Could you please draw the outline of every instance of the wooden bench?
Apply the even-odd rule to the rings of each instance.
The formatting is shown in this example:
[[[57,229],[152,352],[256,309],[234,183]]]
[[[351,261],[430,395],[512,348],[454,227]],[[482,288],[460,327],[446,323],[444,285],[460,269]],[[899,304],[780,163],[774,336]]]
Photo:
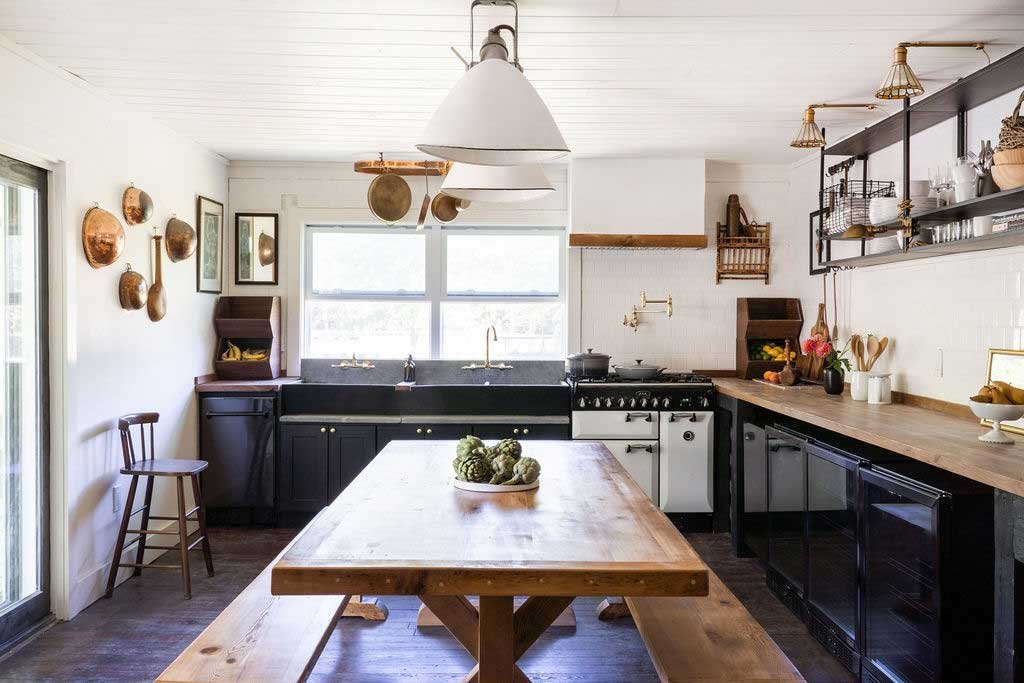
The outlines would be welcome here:
[[[743,681],[776,682],[805,680],[762,627],[713,572],[709,572],[709,595],[705,597],[661,598],[626,598],[626,602],[663,683],[695,682],[699,683]]]
[[[177,658],[156,680],[160,683],[188,683],[214,681],[279,682],[303,681],[311,671],[349,601],[349,596],[328,595],[318,596],[275,596],[271,594],[271,573],[274,563],[290,548],[291,543]]]

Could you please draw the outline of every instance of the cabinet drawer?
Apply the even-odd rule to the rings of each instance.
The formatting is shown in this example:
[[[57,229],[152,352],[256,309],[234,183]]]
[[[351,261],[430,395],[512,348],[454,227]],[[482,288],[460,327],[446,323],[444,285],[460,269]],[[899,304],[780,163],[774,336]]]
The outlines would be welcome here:
[[[572,438],[577,439],[658,439],[659,430],[658,411],[574,411],[572,417]]]
[[[456,440],[473,433],[470,425],[450,424],[416,423],[405,422],[397,425],[378,425],[377,430],[377,448],[378,452],[393,440]]]
[[[562,424],[502,423],[500,424],[478,424],[473,426],[473,434],[484,440],[499,440],[508,438],[522,440],[544,439],[549,440],[569,440],[569,425]]]

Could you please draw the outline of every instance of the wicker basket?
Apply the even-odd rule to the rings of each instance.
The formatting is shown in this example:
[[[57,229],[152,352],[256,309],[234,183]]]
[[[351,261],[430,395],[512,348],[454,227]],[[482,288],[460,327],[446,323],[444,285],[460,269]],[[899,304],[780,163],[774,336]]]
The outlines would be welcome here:
[[[997,149],[1003,151],[1024,148],[1024,117],[1020,116],[1021,107],[1024,102],[1024,91],[1022,91],[1011,116],[1003,119],[999,137],[999,144]]]

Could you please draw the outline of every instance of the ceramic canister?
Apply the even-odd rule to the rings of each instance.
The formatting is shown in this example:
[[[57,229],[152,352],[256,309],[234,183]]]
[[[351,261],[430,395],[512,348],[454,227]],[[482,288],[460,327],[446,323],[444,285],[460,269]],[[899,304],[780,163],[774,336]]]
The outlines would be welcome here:
[[[868,385],[869,373],[866,371],[851,371],[850,375],[851,393],[851,398],[856,401],[868,401]]]
[[[889,373],[870,374],[868,382],[868,403],[873,404],[889,404],[892,402],[891,397],[891,378]]]

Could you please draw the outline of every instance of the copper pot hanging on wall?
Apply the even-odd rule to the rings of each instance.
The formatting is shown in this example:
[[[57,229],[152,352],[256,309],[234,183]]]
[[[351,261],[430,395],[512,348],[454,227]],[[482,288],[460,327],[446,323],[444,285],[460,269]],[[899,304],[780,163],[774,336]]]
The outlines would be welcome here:
[[[122,212],[127,223],[131,225],[137,225],[148,221],[152,216],[154,209],[154,204],[152,198],[144,191],[132,185],[123,192],[122,205]]]
[[[82,231],[83,248],[88,262],[92,267],[97,269],[110,265],[118,259],[123,249],[125,240],[125,234],[123,226],[115,215],[97,206],[88,210],[83,218]]]
[[[125,271],[120,275],[118,286],[118,294],[121,307],[126,310],[138,310],[146,306],[149,287],[144,277],[132,269],[130,264],[126,264]]]
[[[171,262],[179,262],[188,258],[195,252],[197,245],[196,231],[189,224],[173,216],[168,222],[165,231],[165,244],[167,255]]]

